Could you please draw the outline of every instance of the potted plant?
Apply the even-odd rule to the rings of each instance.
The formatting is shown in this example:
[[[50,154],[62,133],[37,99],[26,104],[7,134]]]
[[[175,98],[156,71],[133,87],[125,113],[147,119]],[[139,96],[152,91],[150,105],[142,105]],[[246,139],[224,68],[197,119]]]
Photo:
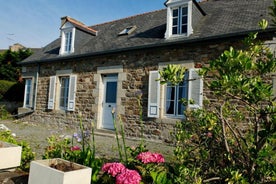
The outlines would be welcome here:
[[[8,169],[13,168],[20,166],[21,156],[22,151],[22,147],[20,146],[5,142],[1,141],[0,142],[0,170],[4,169]]]
[[[78,183],[85,184],[90,184],[91,182],[92,169],[88,167],[72,162],[59,158],[53,158],[55,159],[36,160],[31,162],[28,184],[50,184],[48,183],[57,184],[74,184]]]

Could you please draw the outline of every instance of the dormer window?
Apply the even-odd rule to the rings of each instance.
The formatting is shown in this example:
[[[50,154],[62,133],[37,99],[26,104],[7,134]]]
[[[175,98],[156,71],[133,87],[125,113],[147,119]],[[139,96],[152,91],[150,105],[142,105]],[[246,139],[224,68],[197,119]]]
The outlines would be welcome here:
[[[66,28],[61,29],[61,43],[60,54],[62,55],[66,54],[70,54],[74,52],[74,42],[75,28],[71,25],[69,24],[71,23],[67,23],[64,25],[67,25]]]
[[[89,34],[95,36],[97,35],[97,31],[87,26],[81,22],[67,16],[61,18],[61,29],[60,27],[61,33],[61,43],[60,50],[59,54],[62,55],[70,54],[74,53],[75,47],[75,40],[77,40],[76,43],[77,46],[77,41],[78,41],[76,37],[76,29],[77,31],[77,35],[84,34]],[[80,30],[81,32],[81,33],[79,32]]]
[[[169,0],[166,2],[167,10],[167,29],[165,34],[165,38],[184,37],[186,37],[193,33],[192,24],[192,13],[193,1],[191,0]]]
[[[172,10],[172,34],[175,35],[182,34],[186,34],[187,36],[188,22],[188,8],[186,7],[177,7]]]

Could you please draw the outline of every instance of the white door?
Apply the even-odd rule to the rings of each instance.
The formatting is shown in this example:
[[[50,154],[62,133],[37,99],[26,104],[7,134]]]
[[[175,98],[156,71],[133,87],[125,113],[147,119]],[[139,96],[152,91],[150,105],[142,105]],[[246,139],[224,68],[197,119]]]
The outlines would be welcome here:
[[[103,77],[104,93],[102,117],[102,128],[107,129],[114,129],[112,114],[112,109],[116,110],[116,106],[117,90],[117,84],[118,76],[116,75],[106,75],[104,76]],[[114,114],[114,117],[116,117],[116,114]]]

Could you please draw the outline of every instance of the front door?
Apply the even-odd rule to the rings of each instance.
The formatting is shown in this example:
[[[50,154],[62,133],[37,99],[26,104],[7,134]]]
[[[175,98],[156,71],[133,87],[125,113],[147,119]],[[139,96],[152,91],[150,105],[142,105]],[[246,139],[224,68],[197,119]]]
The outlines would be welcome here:
[[[117,84],[118,76],[116,75],[106,75],[104,76],[103,77],[104,92],[103,101],[102,122],[102,128],[107,129],[114,129],[112,114],[112,110],[114,109],[115,111],[116,107],[117,89]]]

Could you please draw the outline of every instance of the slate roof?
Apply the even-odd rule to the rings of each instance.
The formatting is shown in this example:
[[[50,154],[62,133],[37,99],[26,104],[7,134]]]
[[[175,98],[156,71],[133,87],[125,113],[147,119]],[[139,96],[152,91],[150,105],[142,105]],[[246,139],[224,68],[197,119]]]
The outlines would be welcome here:
[[[60,42],[61,44],[60,37],[23,61],[21,64],[52,61],[64,59],[95,55],[129,50],[134,49],[138,49],[161,46],[180,43],[188,43],[197,42],[201,40],[220,39],[231,36],[240,35],[245,35],[249,32],[259,30],[258,23],[261,19],[265,19],[270,20],[269,9],[273,2],[272,0],[209,0],[199,3],[199,5],[206,14],[198,22],[196,27],[193,27],[194,33],[188,37],[176,39],[165,39],[164,36],[166,29],[166,9],[151,12],[133,16],[118,20],[101,24],[90,26],[91,30],[97,31],[97,35],[86,34],[85,41],[79,45],[75,45],[75,53],[65,56],[59,56]],[[130,34],[121,36],[117,35],[126,28],[132,26],[138,27]],[[271,26],[268,30],[269,31],[273,30]]]

